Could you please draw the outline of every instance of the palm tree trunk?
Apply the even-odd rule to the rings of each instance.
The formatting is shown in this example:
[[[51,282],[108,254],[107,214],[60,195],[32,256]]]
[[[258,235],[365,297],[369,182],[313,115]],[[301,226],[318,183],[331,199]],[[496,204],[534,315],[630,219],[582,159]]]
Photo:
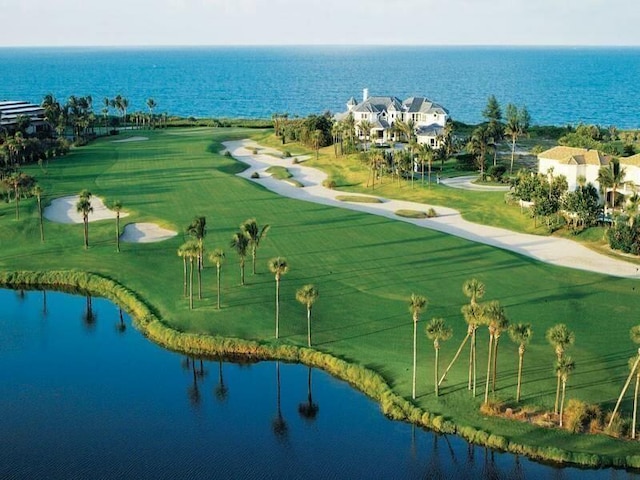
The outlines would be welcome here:
[[[428,181],[429,189],[431,184],[431,179],[432,165],[430,160],[428,163]]]
[[[470,335],[468,332],[465,338],[464,338],[459,347],[454,357],[450,363],[447,367],[443,375],[438,382],[438,386],[442,383],[450,369],[458,358]]]
[[[243,286],[245,285],[245,281],[244,264],[244,259],[241,259],[240,265],[241,281],[241,285]]]
[[[193,290],[194,262],[193,258],[190,258],[190,271],[189,292],[189,308],[193,310]]]
[[[187,295],[187,263],[186,258],[187,257],[183,256],[183,295],[186,299]]]
[[[15,192],[16,212],[16,220],[19,220],[19,195],[17,185],[15,187]]]
[[[566,381],[563,377],[562,384],[562,394],[560,406],[559,419],[559,426],[562,427],[563,425],[563,415],[565,398],[566,386]]]
[[[435,379],[435,395],[439,397],[439,393],[438,376],[439,355],[439,347],[436,347],[435,350]]]
[[[640,381],[640,371],[636,376],[636,380],[634,396],[633,416],[632,419],[632,439],[636,439],[636,426],[637,412],[638,396]]]
[[[44,233],[43,218],[41,200],[41,198],[39,194],[37,198],[39,216],[40,230],[41,242],[45,241]]]
[[[88,217],[85,213],[84,218],[84,248],[87,249],[88,249],[89,244],[88,241]]]
[[[473,383],[472,394],[475,399],[476,394],[477,378],[477,334],[476,336],[477,327],[474,327],[472,339],[473,357]]]
[[[307,308],[307,316],[308,336],[308,347],[311,347],[311,309],[309,308]]]
[[[198,297],[200,301],[202,298],[202,264],[201,257],[198,257],[197,263],[198,283]]]
[[[468,390],[471,391],[472,389],[472,383],[473,365],[474,343],[473,345],[474,334],[472,331],[471,336],[470,349],[469,360],[468,381]]]
[[[119,254],[120,250],[120,230],[119,226],[120,222],[120,215],[118,211],[116,214],[116,237],[117,251]]]
[[[610,428],[612,424],[621,402],[624,395],[633,377],[633,374],[637,371],[640,360],[640,354],[635,362],[627,379],[619,397],[616,404],[611,416],[610,421],[607,428]]]
[[[255,275],[256,273],[256,255],[257,253],[255,245],[254,245],[252,249],[252,274]]]
[[[522,371],[523,363],[524,351],[522,350],[522,346],[521,344],[519,351],[518,377],[517,381],[517,385],[516,402],[520,402],[521,390],[521,385]]]
[[[413,320],[413,359],[412,382],[412,399],[416,400],[416,385],[417,363],[417,321],[415,317]]]
[[[484,402],[485,404],[488,402],[489,388],[490,381],[491,377],[492,352],[493,340],[493,334],[491,334],[489,338],[488,357],[487,373],[486,382]]]
[[[221,277],[221,273],[220,264],[217,264],[217,309],[220,310],[220,289]]]
[[[559,407],[560,390],[561,386],[561,378],[560,374],[557,374],[557,385],[555,402],[554,407],[554,413],[558,415]]]
[[[492,393],[495,393],[496,380],[497,376],[497,358],[498,354],[499,336],[497,336],[496,335],[494,344],[493,361],[492,383]]]
[[[516,137],[514,134],[512,137],[512,148],[511,157],[510,170],[510,174],[514,173],[513,172],[514,159],[515,151]]]
[[[280,285],[279,278],[276,278],[276,296],[275,301],[276,299],[275,312],[275,338],[278,339],[279,337],[279,295]]]

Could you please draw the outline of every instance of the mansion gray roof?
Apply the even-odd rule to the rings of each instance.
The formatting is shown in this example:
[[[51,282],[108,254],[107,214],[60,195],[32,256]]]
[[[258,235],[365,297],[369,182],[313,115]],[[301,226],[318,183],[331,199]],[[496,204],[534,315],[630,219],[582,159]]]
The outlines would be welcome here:
[[[433,113],[448,114],[448,112],[445,108],[440,105],[433,102],[423,97],[409,97],[402,103],[405,110],[404,111],[408,113]]]
[[[401,111],[402,105],[399,99],[395,97],[369,97],[361,103],[356,105],[352,111],[355,112],[373,112],[378,113],[387,110],[393,106],[396,110]]]
[[[31,121],[42,121],[44,118],[44,110],[41,106],[22,101],[0,101],[0,123],[3,125],[13,125],[19,116],[25,116],[29,117]]]

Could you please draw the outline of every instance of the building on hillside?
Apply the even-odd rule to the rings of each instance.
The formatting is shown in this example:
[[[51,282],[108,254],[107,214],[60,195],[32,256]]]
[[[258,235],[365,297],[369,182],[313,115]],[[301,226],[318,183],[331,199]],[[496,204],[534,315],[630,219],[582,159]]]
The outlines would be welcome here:
[[[583,176],[587,183],[592,183],[599,191],[598,173],[601,167],[607,167],[613,158],[596,150],[573,147],[557,146],[538,154],[538,173],[547,174],[551,168],[554,175],[564,175],[568,183],[569,191],[573,191],[579,183],[578,178]],[[623,195],[629,195],[640,188],[640,154],[629,157],[619,158],[620,166],[625,170],[624,185],[617,191]]]
[[[418,143],[427,144],[435,148],[439,147],[439,136],[443,134],[446,122],[449,117],[448,111],[442,106],[423,97],[411,97],[401,102],[397,97],[369,96],[369,91],[365,88],[363,92],[363,100],[359,104],[352,96],[347,103],[347,111],[336,115],[336,121],[344,120],[349,114],[353,115],[357,136],[363,139],[370,138],[373,143],[384,144],[399,141],[400,136],[394,127],[396,122],[400,121],[412,124]],[[371,129],[368,135],[361,127],[363,121],[371,124]]]
[[[4,130],[8,133],[14,133],[16,129],[17,123],[21,117],[25,117],[29,119],[29,126],[26,133],[32,134],[41,131],[49,129],[49,125],[45,118],[45,110],[41,106],[22,101],[0,101],[0,128]]]

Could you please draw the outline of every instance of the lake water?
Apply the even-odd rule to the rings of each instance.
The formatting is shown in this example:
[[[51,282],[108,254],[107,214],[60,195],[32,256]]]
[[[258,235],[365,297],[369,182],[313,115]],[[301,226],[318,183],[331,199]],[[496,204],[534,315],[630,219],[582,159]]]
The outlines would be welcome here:
[[[288,112],[292,115],[344,111],[346,101],[352,96],[361,100],[363,88],[368,87],[372,95],[396,96],[402,99],[411,96],[425,96],[449,109],[452,118],[466,122],[478,123],[489,95],[494,94],[503,107],[508,103],[528,106],[534,124],[563,125],[581,122],[624,128],[639,128],[640,122],[637,100],[640,96],[640,48],[418,47],[178,47],[168,48],[0,48],[0,100],[25,100],[40,103],[45,94],[50,93],[64,101],[71,95],[93,95],[96,113],[100,113],[103,98],[121,94],[130,100],[130,111],[147,111],[145,100],[152,96],[159,105],[156,111],[185,116],[270,118],[273,112]]]
[[[269,362],[242,365],[214,360],[195,360],[161,349],[147,340],[132,327],[129,317],[108,301],[92,298],[90,311],[87,297],[52,292],[0,290],[0,366],[0,479],[178,479],[250,478],[271,479],[334,479],[491,478],[636,479],[640,477],[626,471],[562,469],[537,464],[526,459],[471,446],[457,437],[440,436],[384,418],[375,402],[323,372],[298,365]]]

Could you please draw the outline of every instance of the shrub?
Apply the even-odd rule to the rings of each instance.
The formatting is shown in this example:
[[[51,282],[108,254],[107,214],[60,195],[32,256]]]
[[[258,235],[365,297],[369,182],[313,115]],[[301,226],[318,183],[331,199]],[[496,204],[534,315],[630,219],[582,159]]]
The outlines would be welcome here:
[[[252,151],[253,155],[257,155],[258,153],[258,149],[256,148],[255,147]]]
[[[296,156],[294,159],[293,157],[292,163],[295,164],[299,164],[300,162],[300,161]]]
[[[334,189],[335,189],[337,185],[335,181],[335,180],[328,178],[322,182],[322,184],[325,188]]]
[[[427,210],[427,218],[433,218],[437,217],[437,213],[434,208],[433,209],[432,207]]]
[[[495,399],[490,399],[486,402],[482,404],[480,408],[480,412],[485,415],[491,416],[495,416],[501,414],[504,408],[504,404],[500,399],[494,398]]]
[[[291,153],[289,151],[285,150],[282,154],[282,158],[289,158],[291,157]]]
[[[232,157],[231,152],[229,150],[225,150],[224,155],[226,157]]]
[[[506,167],[503,165],[493,165],[488,168],[488,174],[493,180],[497,182],[501,182],[503,179],[503,177],[506,172]]]
[[[571,432],[576,433],[584,431],[587,421],[587,405],[585,402],[575,399],[570,399],[567,403],[564,413],[564,418],[565,428]]]
[[[260,178],[259,172],[255,171],[251,174],[251,178],[253,179],[257,179]]]
[[[619,438],[624,436],[628,429],[628,422],[623,418],[619,415],[617,415],[609,427],[609,422],[611,418],[611,412],[606,417],[605,422],[607,425],[604,430],[604,433],[615,438]]]

